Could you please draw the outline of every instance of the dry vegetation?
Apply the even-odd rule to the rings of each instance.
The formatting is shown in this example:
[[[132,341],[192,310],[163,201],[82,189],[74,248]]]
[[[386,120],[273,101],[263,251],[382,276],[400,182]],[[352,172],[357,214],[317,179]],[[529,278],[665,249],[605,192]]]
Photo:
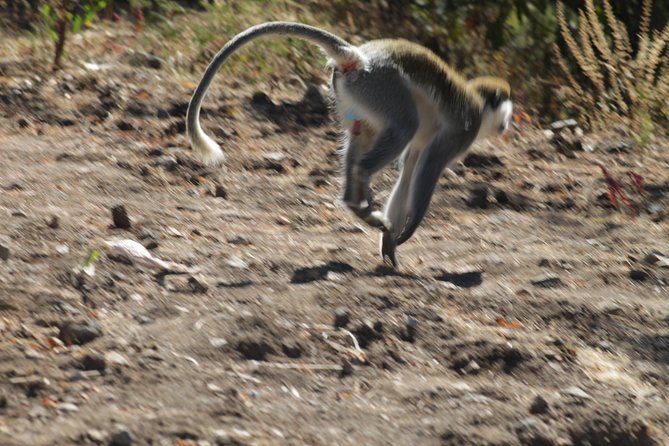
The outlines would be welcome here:
[[[580,120],[588,123],[594,128],[603,129],[612,122],[612,118],[626,118],[635,130],[641,142],[647,142],[654,130],[653,121],[665,127],[669,121],[669,23],[660,31],[650,31],[649,26],[652,9],[652,0],[643,0],[641,26],[638,38],[638,48],[633,49],[630,37],[623,23],[615,18],[609,0],[603,0],[606,22],[600,20],[593,0],[586,0],[585,10],[579,10],[578,31],[575,38],[567,21],[563,4],[558,2],[557,13],[562,37],[578,69],[577,78],[559,47],[555,44],[555,51],[559,65],[569,84],[560,87],[559,91],[569,105],[577,111]]]

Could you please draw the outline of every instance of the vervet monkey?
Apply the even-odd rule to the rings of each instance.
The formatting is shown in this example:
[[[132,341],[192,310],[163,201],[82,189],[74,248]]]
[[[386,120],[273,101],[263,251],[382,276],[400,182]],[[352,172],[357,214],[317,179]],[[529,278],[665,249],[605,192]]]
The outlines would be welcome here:
[[[273,34],[296,36],[315,43],[330,57],[328,65],[332,70],[331,88],[345,135],[343,200],[349,209],[368,224],[382,231],[380,245],[382,259],[396,266],[396,247],[410,238],[424,217],[441,173],[445,167],[478,140],[504,132],[509,126],[512,113],[509,83],[498,78],[482,77],[468,81],[428,49],[405,40],[374,40],[360,46],[354,46],[326,31],[300,23],[282,22],[269,22],[254,26],[232,38],[212,59],[193,95],[187,113],[187,130],[191,145],[203,161],[216,165],[224,160],[224,154],[219,145],[202,131],[199,121],[202,100],[215,74],[230,55],[242,46],[257,37]],[[374,210],[370,184],[371,177],[383,167],[401,156],[401,172],[383,211]]]

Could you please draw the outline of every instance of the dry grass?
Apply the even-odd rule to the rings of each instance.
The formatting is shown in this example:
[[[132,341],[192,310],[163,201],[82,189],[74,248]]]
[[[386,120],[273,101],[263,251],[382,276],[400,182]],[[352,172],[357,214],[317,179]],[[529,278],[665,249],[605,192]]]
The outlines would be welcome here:
[[[647,142],[654,129],[654,124],[666,124],[669,120],[669,56],[669,24],[659,31],[651,31],[649,26],[652,9],[652,0],[643,1],[640,31],[638,37],[638,49],[634,52],[628,31],[622,22],[616,19],[609,0],[602,0],[605,20],[600,20],[593,0],[586,0],[585,10],[579,10],[578,27],[575,34],[568,24],[563,4],[557,2],[557,13],[561,35],[569,51],[568,57],[555,45],[555,52],[558,64],[567,81],[559,89],[559,93],[568,105],[573,108],[582,121],[594,128],[602,128],[613,120],[623,120],[632,126],[641,142]],[[570,62],[574,63],[578,69],[574,70]]]

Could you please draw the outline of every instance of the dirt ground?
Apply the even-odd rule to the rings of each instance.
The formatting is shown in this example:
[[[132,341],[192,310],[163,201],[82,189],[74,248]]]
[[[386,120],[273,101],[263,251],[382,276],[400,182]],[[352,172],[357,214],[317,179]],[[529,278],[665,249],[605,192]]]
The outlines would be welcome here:
[[[187,147],[183,120],[197,72],[190,83],[179,80],[161,60],[122,52],[88,67],[73,63],[57,74],[39,72],[28,59],[5,59],[0,66],[0,445],[409,445],[669,445],[669,140],[658,139],[647,150],[636,147],[622,131],[586,136],[570,150],[560,150],[542,130],[521,125],[505,138],[477,146],[470,157],[443,175],[426,220],[411,240],[398,249],[399,270],[384,268],[378,256],[378,234],[358,222],[339,202],[338,134],[316,86],[303,101],[305,87],[294,80],[268,80],[264,96],[228,80],[216,82],[204,104],[204,126],[222,143],[228,157],[224,167],[213,169],[198,164]],[[601,160],[624,186],[639,216],[609,204],[606,181],[596,162]],[[137,259],[106,242],[126,239],[135,241],[160,260],[173,263],[167,272],[155,262]],[[384,201],[396,172],[388,168],[375,181],[376,198]],[[644,194],[630,186],[630,170],[644,177]]]

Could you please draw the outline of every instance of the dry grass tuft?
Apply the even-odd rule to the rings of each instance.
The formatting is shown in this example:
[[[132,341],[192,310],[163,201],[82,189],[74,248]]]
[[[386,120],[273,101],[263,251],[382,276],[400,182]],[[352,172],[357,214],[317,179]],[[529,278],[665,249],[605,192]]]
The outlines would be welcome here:
[[[561,36],[570,52],[567,58],[556,44],[554,49],[558,65],[565,76],[565,84],[560,87],[558,92],[568,105],[574,109],[581,119],[595,129],[602,128],[613,119],[626,121],[637,133],[641,143],[646,143],[654,129],[654,124],[669,124],[669,24],[660,31],[650,31],[650,20],[652,9],[652,0],[643,1],[638,50],[634,53],[628,31],[622,22],[616,19],[609,0],[602,0],[604,20],[600,20],[593,0],[586,0],[585,9],[580,11],[577,32],[573,32],[567,21],[563,3],[557,2],[557,14]],[[578,69],[574,70],[569,63],[574,63]]]

